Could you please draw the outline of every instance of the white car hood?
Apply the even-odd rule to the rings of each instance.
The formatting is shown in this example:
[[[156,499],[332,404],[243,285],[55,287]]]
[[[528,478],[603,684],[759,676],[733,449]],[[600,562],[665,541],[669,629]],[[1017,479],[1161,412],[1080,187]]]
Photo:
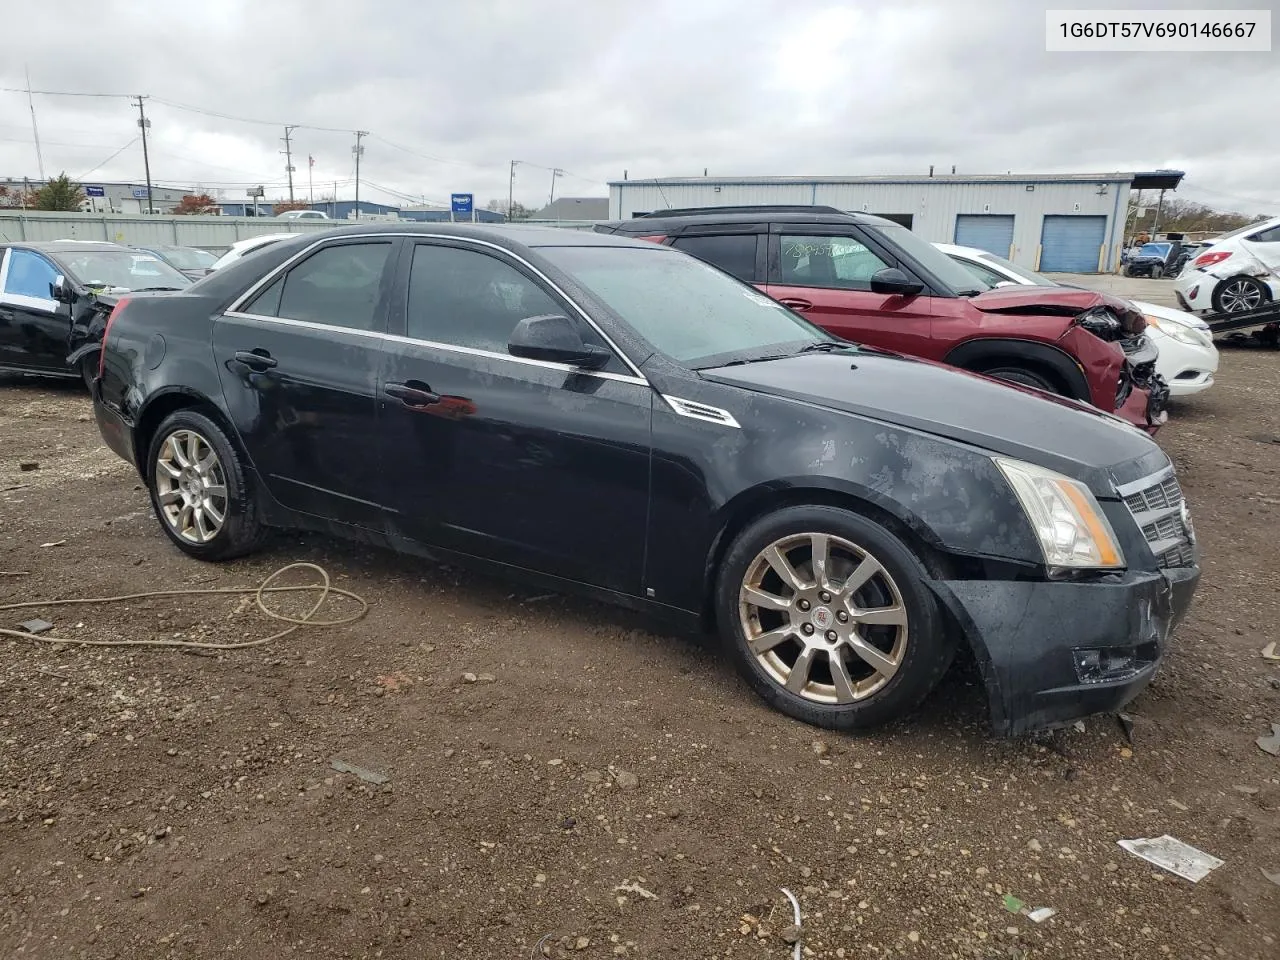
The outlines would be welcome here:
[[[1190,313],[1180,310],[1147,302],[1132,300],[1131,302],[1143,313],[1153,316],[1161,320],[1181,324],[1193,328],[1205,330],[1209,329],[1208,324],[1204,321]]]

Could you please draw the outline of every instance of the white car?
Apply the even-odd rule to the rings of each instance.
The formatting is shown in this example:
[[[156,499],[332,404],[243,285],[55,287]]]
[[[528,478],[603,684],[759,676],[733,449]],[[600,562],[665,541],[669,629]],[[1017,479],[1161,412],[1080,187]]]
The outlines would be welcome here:
[[[1130,301],[1146,316],[1148,323],[1147,333],[1159,352],[1155,370],[1167,381],[1172,396],[1187,396],[1198,393],[1212,386],[1219,362],[1219,356],[1207,324],[1189,313],[1146,302]],[[1004,284],[1047,286],[1061,285],[1040,274],[1022,268],[999,256],[977,248],[935,243],[936,247],[992,286]]]
[[[209,269],[212,272],[220,269],[242,258],[247,254],[276,242],[298,236],[295,232],[259,235],[235,242]]]
[[[1215,239],[1184,266],[1174,284],[1179,303],[1188,310],[1198,313],[1237,313],[1255,309],[1280,301],[1280,217],[1244,227]]]
[[[329,220],[329,216],[322,211],[311,209],[298,209],[284,212],[278,215],[277,219]]]

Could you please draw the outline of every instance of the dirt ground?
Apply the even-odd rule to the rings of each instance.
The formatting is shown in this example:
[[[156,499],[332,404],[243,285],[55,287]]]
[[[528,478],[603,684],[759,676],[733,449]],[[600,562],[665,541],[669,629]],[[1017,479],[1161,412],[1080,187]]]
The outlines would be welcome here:
[[[371,603],[367,618],[344,627],[305,629],[260,647],[222,654],[0,642],[0,958],[272,957],[505,958],[554,957],[789,958],[787,887],[802,905],[805,957],[1116,958],[1276,958],[1280,953],[1280,874],[1280,760],[1254,745],[1280,718],[1280,667],[1259,654],[1280,632],[1280,352],[1225,348],[1217,386],[1179,405],[1159,440],[1177,461],[1205,553],[1204,582],[1157,681],[1133,704],[1133,745],[1108,716],[1044,742],[992,740],[975,678],[956,669],[913,719],[873,734],[834,737],[791,721],[758,703],[711,644],[659,634],[631,615],[320,537],[278,536],[262,555],[218,567],[183,558],[161,535],[136,476],[101,445],[86,398],[77,387],[0,379],[0,603],[254,585],[285,562],[312,560]],[[42,615],[62,637],[244,641],[278,631],[243,595],[202,595],[0,613],[0,628]],[[1130,856],[1116,840],[1168,834],[1226,861],[1196,885]],[[1006,909],[1004,894],[1058,913],[1039,924]],[[334,759],[387,777],[377,785],[331,767]]]

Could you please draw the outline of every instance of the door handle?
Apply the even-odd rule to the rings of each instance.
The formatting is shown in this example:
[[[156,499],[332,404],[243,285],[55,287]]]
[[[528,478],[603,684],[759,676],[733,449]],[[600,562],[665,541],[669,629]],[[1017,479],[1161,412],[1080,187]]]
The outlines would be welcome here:
[[[383,390],[384,394],[399,401],[404,405],[410,407],[421,407],[439,403],[441,399],[439,395],[427,389],[424,384],[420,387],[407,383],[387,383]]]
[[[277,366],[278,361],[265,351],[237,351],[233,354],[235,360],[257,371],[262,371]]]
[[[781,298],[779,302],[790,309],[799,312],[803,312],[812,308],[812,303],[806,300],[794,298]]]

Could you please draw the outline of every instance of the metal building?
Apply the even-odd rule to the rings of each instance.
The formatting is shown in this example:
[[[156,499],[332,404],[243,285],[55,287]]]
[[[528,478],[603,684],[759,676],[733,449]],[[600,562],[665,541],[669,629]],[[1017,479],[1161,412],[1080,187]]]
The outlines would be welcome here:
[[[783,177],[727,178],[703,177],[611,181],[609,215],[616,220],[668,208],[760,204],[814,204],[879,215],[902,223],[931,242],[946,242],[982,248],[1029,268],[1049,272],[1092,272],[1118,269],[1131,189],[1175,189],[1183,176],[1178,170],[1149,173],[900,176],[896,177]]]

